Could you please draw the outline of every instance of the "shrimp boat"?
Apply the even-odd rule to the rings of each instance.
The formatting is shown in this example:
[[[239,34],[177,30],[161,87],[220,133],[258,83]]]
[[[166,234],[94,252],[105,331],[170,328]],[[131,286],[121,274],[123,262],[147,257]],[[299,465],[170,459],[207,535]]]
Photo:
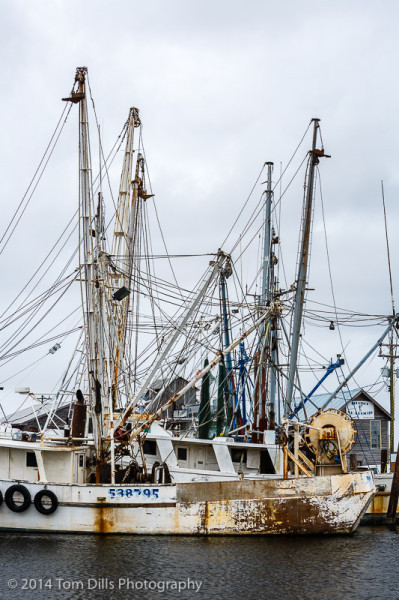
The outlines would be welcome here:
[[[235,339],[225,339],[225,345],[177,391],[150,412],[151,402],[143,402],[165,364],[169,361],[179,337],[184,333],[217,277],[228,272],[230,256],[219,250],[198,290],[156,348],[151,365],[133,382],[126,351],[131,343],[129,331],[132,292],[135,285],[133,268],[138,252],[137,221],[145,203],[152,197],[145,187],[145,159],[135,148],[135,131],[141,126],[138,109],[131,109],[126,125],[124,158],[110,252],[107,247],[102,189],[95,201],[91,171],[89,138],[87,68],[78,68],[71,93],[65,100],[69,106],[79,105],[79,234],[80,264],[75,278],[82,290],[83,325],[74,382],[65,376],[51,406],[37,420],[37,431],[5,427],[0,436],[0,529],[10,531],[127,534],[330,534],[354,532],[373,497],[375,488],[371,472],[349,472],[346,457],[356,437],[352,422],[346,414],[333,410],[320,411],[305,423],[291,420],[289,410],[282,419],[277,432],[274,423],[265,424],[265,413],[255,415],[257,431],[251,440],[218,434],[212,439],[194,439],[173,435],[161,420],[183,395],[205,380],[215,366],[227,364],[232,351],[252,336],[263,336],[285,308],[278,298],[267,298],[256,307],[244,330]],[[310,165],[316,165],[323,152],[315,148],[318,120],[314,121],[314,144],[309,156]],[[57,411],[67,404],[70,409],[63,427],[55,426]],[[306,257],[296,293],[303,296],[306,277]],[[309,174],[308,195],[310,201],[313,183]],[[290,360],[295,371],[295,342]],[[166,388],[163,384],[155,394],[157,399]]]

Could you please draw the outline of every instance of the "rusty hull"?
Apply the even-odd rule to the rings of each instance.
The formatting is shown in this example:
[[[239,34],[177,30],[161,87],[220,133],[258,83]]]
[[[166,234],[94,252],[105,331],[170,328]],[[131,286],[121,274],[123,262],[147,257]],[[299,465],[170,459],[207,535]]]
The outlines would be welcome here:
[[[32,505],[22,513],[14,513],[3,503],[0,509],[0,529],[7,530],[46,532],[67,532],[109,534],[176,534],[213,535],[286,534],[323,534],[350,533],[355,530],[374,494],[374,483],[369,473],[351,473],[339,475],[321,476],[310,478],[274,479],[213,482],[197,482],[148,486],[144,484],[135,488],[157,489],[157,497],[137,496],[134,500],[127,498],[110,497],[108,485],[46,484],[46,488],[54,492],[59,500],[58,508],[52,515],[41,515]],[[41,483],[23,482],[33,496],[45,486]],[[4,480],[0,482],[2,494],[14,481]]]
[[[316,534],[349,533],[355,530],[359,522],[374,494],[374,486],[371,475],[346,474],[346,475],[281,480],[226,482],[208,482],[203,485],[194,484],[182,484],[178,487],[177,498],[181,505],[181,510],[191,511],[196,502],[200,504],[200,522],[197,534]]]

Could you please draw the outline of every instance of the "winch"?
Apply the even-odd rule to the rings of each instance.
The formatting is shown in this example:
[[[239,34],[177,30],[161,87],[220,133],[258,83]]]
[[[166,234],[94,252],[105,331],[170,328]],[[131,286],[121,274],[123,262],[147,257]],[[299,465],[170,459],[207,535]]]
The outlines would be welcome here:
[[[308,426],[304,435],[304,439],[307,446],[316,457],[316,467],[337,467],[342,468],[345,472],[347,471],[345,455],[350,451],[356,440],[357,431],[351,418],[345,413],[336,409],[328,409],[323,411],[319,410],[308,420]],[[323,474],[327,470],[323,468]],[[328,473],[332,470],[328,468]]]

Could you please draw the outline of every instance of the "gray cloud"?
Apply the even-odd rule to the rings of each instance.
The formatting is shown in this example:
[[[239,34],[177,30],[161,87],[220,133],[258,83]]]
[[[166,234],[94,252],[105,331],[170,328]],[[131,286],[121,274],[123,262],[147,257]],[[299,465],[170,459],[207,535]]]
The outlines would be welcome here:
[[[266,159],[275,161],[275,180],[282,162],[284,167],[312,117],[320,117],[326,151],[333,156],[320,165],[332,272],[337,304],[364,313],[390,313],[390,304],[380,185],[381,178],[385,183],[395,289],[397,285],[398,202],[398,86],[395,75],[398,58],[397,24],[399,8],[395,1],[384,2],[384,8],[371,1],[300,2],[176,1],[150,1],[144,4],[130,1],[45,1],[33,3],[17,0],[0,3],[3,34],[0,43],[3,83],[1,107],[2,222],[6,223],[20,200],[62,110],[60,98],[70,91],[76,66],[87,64],[106,147],[110,147],[122,126],[131,105],[139,106],[144,124],[144,140],[158,209],[171,252],[208,252],[218,249]],[[2,278],[9,283],[3,296],[10,299],[41,258],[75,208],[72,182],[78,165],[75,152],[76,116],[67,125],[62,144],[55,152],[50,177],[40,185],[8,251],[3,255]],[[282,239],[289,284],[293,281],[302,193],[303,172],[282,201]],[[332,303],[320,204],[316,208],[310,286],[316,288],[315,297]],[[354,364],[379,333],[380,328],[344,330],[343,337]],[[336,334],[322,330],[313,335],[327,357],[340,349]],[[375,360],[370,368],[364,369],[358,379],[364,385],[375,382],[383,362]],[[115,194],[118,183],[117,168],[112,170]],[[299,155],[301,160],[310,144],[309,136]],[[388,395],[384,391],[378,399],[384,403]]]

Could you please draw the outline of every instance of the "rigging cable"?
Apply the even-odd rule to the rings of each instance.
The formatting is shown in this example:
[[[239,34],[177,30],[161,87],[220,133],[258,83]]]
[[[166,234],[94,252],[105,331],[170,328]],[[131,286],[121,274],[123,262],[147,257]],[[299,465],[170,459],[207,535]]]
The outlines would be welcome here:
[[[40,162],[29,184],[27,189],[18,206],[11,220],[3,234],[0,240],[0,244],[1,244],[9,231],[12,228],[0,251],[0,255],[3,253],[11,237],[14,232],[27,208],[32,197],[38,185],[45,170],[52,155],[68,118],[72,105],[69,106],[65,105],[60,118],[57,124],[53,134]],[[48,157],[28,198],[18,217],[17,216],[25,200],[46,157],[47,153],[49,153]],[[50,148],[65,113],[68,112],[52,147],[51,149]],[[14,226],[12,226],[16,219]]]
[[[347,358],[343,341],[341,331],[340,325],[338,321],[338,316],[335,295],[332,277],[332,272],[331,267],[330,256],[328,246],[327,231],[326,227],[324,205],[321,182],[321,179],[318,167],[316,165],[316,169],[319,175],[318,179],[319,187],[320,198],[322,211],[322,216],[326,250],[327,262],[329,274],[330,283],[331,291],[333,302],[333,307],[335,312],[337,323],[337,327],[342,350],[341,354],[345,357],[345,363],[347,367],[349,372],[351,371],[348,359]],[[352,376],[355,383],[359,388],[361,387],[356,380],[354,376]],[[342,373],[344,369],[341,367]]]

